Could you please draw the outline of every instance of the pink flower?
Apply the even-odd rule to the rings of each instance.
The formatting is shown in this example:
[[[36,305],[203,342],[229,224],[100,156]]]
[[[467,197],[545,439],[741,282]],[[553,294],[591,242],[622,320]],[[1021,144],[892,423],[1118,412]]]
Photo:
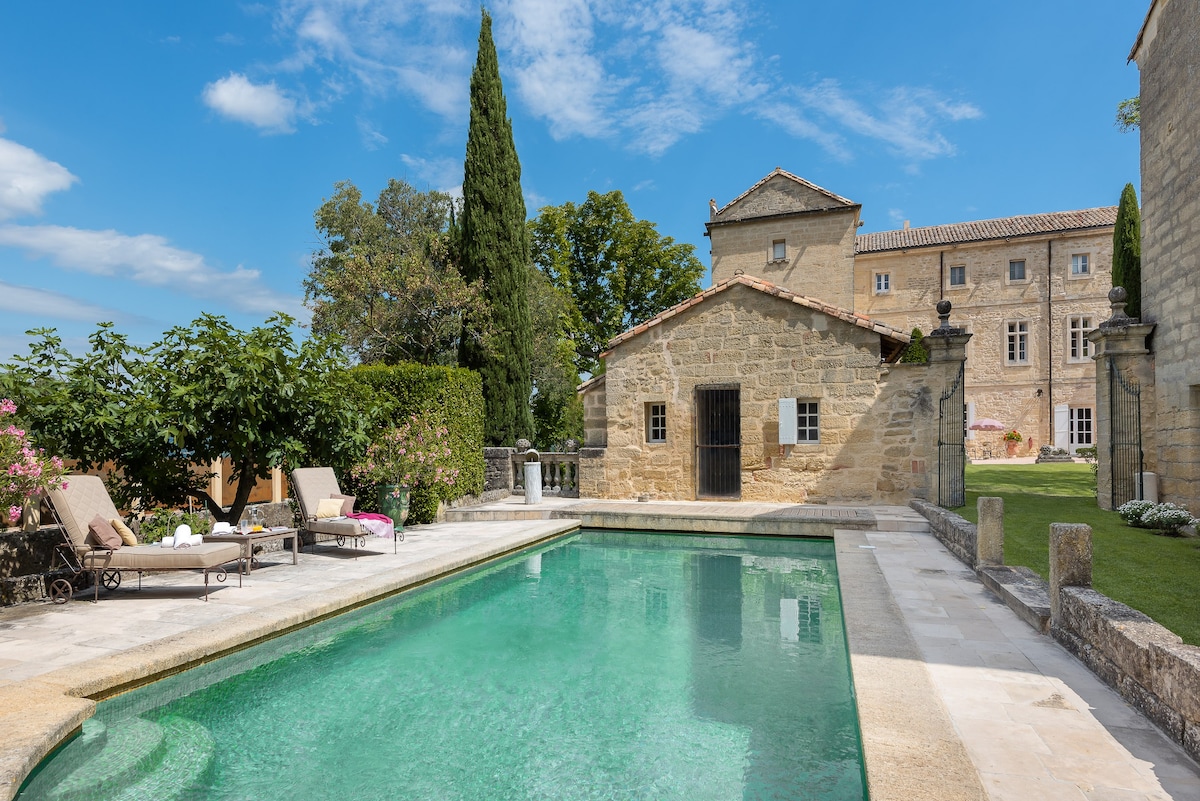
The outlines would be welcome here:
[[[9,522],[15,522],[19,520],[21,516],[22,510],[21,506],[14,505],[9,507],[8,512],[8,516]]]
[[[0,414],[10,414],[15,413],[17,406],[16,408],[16,403],[9,399],[5,398],[0,400]]]

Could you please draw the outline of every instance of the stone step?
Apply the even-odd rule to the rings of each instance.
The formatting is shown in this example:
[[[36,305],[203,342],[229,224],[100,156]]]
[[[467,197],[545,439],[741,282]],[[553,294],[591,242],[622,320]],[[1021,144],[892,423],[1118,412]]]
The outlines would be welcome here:
[[[48,798],[81,761],[89,760],[102,750],[107,740],[108,728],[102,721],[92,718],[83,722],[80,734],[63,746],[63,751],[70,753],[70,758],[61,758],[48,760],[33,773],[20,797]]]
[[[81,765],[60,781],[56,781],[45,796],[53,801],[84,801],[88,799],[107,798],[114,792],[137,780],[144,771],[153,768],[163,756],[165,747],[165,731],[157,723],[140,718],[131,718],[110,726],[103,737],[102,746]],[[88,732],[88,720],[85,724],[85,736]],[[79,755],[73,755],[73,763],[78,759]]]
[[[162,760],[152,772],[117,793],[106,797],[104,801],[171,801],[191,797],[191,789],[202,781],[211,768],[216,748],[215,740],[209,731],[199,723],[180,717],[168,717],[159,722],[165,733],[165,752]]]

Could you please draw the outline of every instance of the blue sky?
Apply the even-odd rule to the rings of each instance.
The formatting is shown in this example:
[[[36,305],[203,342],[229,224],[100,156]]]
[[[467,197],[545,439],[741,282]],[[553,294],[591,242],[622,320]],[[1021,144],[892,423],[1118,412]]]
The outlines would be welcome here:
[[[149,344],[164,330],[210,311],[248,328],[277,308],[305,318],[301,284],[317,241],[311,216],[338,180],[351,179],[372,199],[391,176],[423,188],[456,191],[461,180],[469,104],[467,88],[478,36],[479,4],[465,0],[297,0],[185,3],[8,2],[0,12],[0,359],[25,349],[29,327],[54,327],[77,350],[98,321],[111,320],[135,342]],[[1116,104],[1138,92],[1136,66],[1125,63],[1148,3],[1108,0],[895,3],[713,0],[499,0],[489,5],[529,209],[583,199],[588,190],[622,189],[636,215],[656,222],[661,233],[694,244],[706,265],[708,198],[723,205],[778,165],[863,205],[864,232],[1039,212],[1114,205],[1125,182],[1138,183],[1138,138],[1113,127]]]

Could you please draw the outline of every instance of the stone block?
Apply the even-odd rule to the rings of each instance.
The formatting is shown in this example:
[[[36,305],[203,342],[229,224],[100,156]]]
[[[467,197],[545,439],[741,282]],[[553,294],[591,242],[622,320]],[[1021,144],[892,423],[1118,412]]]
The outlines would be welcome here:
[[[1084,524],[1053,523],[1050,527],[1049,581],[1050,585],[1052,621],[1057,624],[1060,613],[1060,590],[1065,587],[1090,587],[1092,579],[1092,547],[1090,527]]]
[[[1003,551],[1004,539],[1004,508],[1003,499],[998,497],[980,497],[977,502],[977,514],[976,563],[986,565],[1004,565]]]

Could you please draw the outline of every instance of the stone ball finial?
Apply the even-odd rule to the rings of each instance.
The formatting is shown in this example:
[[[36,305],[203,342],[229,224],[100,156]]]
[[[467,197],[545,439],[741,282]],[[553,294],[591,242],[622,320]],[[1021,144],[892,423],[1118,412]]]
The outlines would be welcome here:
[[[948,315],[952,307],[951,301],[944,299],[939,301],[938,302],[935,308],[939,315]]]
[[[1125,303],[1128,298],[1127,290],[1123,287],[1118,285],[1111,288],[1108,294],[1108,299],[1112,304],[1121,303]]]
[[[1115,328],[1129,325],[1138,322],[1129,317],[1125,310],[1128,294],[1127,290],[1119,284],[1112,287],[1108,293],[1108,298],[1111,308],[1111,317],[1100,324],[1100,328]]]
[[[516,441],[515,446],[517,452],[524,453],[532,448],[532,443],[527,439],[521,438]]]

